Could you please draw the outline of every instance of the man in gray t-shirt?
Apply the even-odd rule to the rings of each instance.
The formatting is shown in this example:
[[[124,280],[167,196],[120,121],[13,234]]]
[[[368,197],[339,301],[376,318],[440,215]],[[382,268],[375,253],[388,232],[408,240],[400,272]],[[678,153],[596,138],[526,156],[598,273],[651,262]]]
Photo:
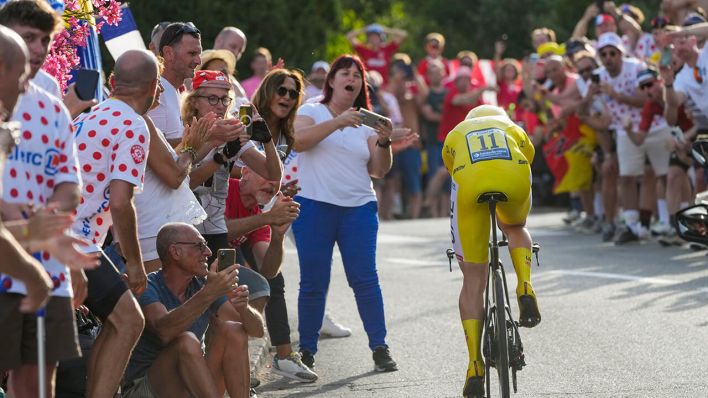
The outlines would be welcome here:
[[[216,271],[216,262],[207,269],[207,258],[212,254],[200,233],[191,225],[183,223],[170,223],[162,227],[157,236],[156,246],[163,266],[162,270],[148,274],[148,287],[138,301],[145,316],[145,328],[129,362],[125,375],[124,397],[181,396],[186,391],[198,397],[222,397],[226,389],[230,396],[247,396],[250,385],[250,375],[248,349],[248,337],[263,337],[263,320],[260,314],[248,305],[248,286],[238,284],[238,265],[231,266],[220,271]],[[205,355],[203,350],[207,328],[210,335]]]

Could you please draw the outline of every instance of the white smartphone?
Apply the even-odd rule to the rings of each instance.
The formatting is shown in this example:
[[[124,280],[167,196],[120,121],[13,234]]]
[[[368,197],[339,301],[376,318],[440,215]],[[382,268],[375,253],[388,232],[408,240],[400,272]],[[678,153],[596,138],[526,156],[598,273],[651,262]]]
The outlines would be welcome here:
[[[362,124],[372,128],[376,128],[379,121],[385,124],[386,122],[391,123],[390,119],[376,113],[367,110],[360,107],[359,111],[362,116]]]

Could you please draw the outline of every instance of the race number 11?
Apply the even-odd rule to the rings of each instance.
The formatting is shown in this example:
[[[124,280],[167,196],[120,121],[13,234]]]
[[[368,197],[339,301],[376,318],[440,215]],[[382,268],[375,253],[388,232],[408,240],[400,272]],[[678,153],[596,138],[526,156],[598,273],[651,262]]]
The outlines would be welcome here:
[[[503,130],[495,128],[474,131],[467,133],[466,138],[471,161],[473,162],[498,159],[505,159],[510,160],[511,156],[506,135]]]

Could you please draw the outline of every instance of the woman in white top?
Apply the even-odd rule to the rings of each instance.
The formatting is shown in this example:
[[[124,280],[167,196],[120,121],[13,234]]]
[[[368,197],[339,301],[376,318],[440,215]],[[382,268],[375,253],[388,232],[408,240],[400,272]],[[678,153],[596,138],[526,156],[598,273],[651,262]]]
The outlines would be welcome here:
[[[360,316],[367,333],[377,372],[398,370],[386,343],[386,330],[383,301],[376,268],[376,239],[378,228],[377,205],[371,177],[381,178],[390,170],[392,159],[390,144],[391,123],[379,123],[375,129],[362,125],[362,114],[356,109],[371,109],[365,83],[365,69],[358,57],[344,54],[334,61],[326,78],[324,97],[320,103],[308,103],[299,108],[295,124],[295,149],[298,153],[298,177],[302,190],[296,199],[301,205],[301,213],[293,225],[300,265],[301,277],[298,306],[300,347],[303,362],[312,369],[324,313],[326,297],[330,279],[333,247],[336,242],[341,252],[348,281],[354,292]]]

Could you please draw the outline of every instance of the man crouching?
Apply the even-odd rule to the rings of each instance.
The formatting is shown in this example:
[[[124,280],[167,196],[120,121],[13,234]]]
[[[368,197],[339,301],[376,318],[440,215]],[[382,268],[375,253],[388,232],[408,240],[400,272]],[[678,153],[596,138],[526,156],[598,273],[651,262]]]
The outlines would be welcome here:
[[[207,259],[211,254],[204,239],[193,226],[182,223],[169,223],[162,227],[157,236],[156,245],[163,269],[148,275],[148,287],[138,300],[145,316],[146,325],[126,370],[123,397],[129,398],[175,397],[186,396],[223,398],[225,389],[234,398],[248,397],[250,382],[248,347],[248,336],[260,337],[264,334],[262,316],[248,305],[248,286],[238,286],[238,264],[217,272],[216,261],[208,268]],[[205,355],[202,349],[207,328],[209,328]]]

